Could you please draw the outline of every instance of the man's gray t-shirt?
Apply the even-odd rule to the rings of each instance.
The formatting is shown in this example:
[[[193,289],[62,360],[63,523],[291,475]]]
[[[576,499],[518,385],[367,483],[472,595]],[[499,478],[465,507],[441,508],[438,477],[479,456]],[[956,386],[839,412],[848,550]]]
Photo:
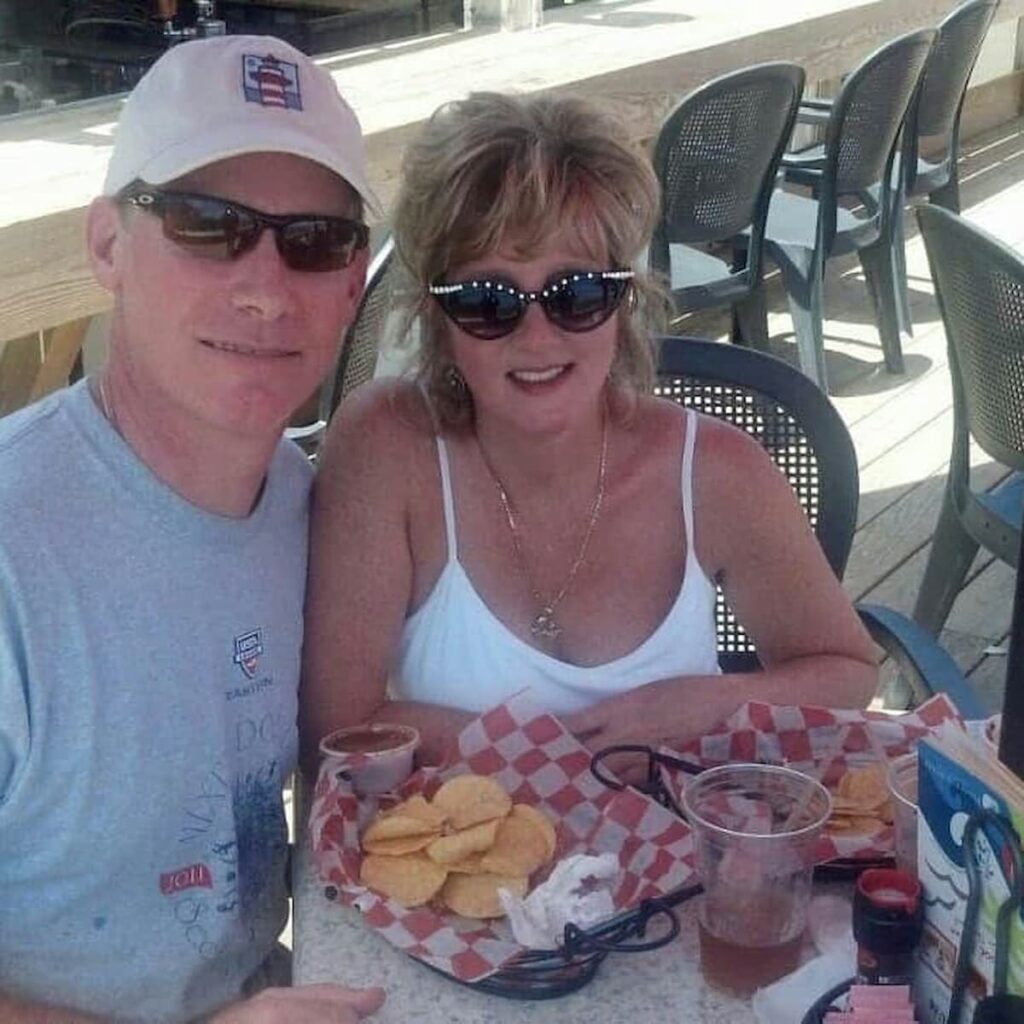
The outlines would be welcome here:
[[[28,999],[72,1006],[117,1019],[183,1022],[235,999],[273,947],[285,919],[286,830],[280,790],[294,764],[310,471],[299,449],[285,441],[276,450],[257,509],[240,521],[207,513],[186,502],[151,473],[103,418],[84,382],[0,421],[0,990]]]

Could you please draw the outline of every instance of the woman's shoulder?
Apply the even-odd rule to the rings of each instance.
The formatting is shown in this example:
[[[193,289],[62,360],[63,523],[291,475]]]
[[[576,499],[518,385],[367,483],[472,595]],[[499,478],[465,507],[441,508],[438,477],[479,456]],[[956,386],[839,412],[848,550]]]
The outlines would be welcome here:
[[[412,381],[401,378],[383,378],[368,382],[347,395],[339,405],[331,419],[320,459],[320,471],[343,465],[346,475],[365,469],[376,474],[403,474],[422,461],[423,452],[433,447],[436,431],[428,404],[420,388]]]
[[[644,444],[665,446],[683,434],[682,420],[687,422],[686,430],[693,429],[696,433],[694,451],[694,473],[703,485],[702,489],[724,496],[756,488],[765,474],[774,475],[778,472],[764,448],[758,441],[741,428],[716,416],[695,410],[665,398],[645,397],[637,405],[637,421]]]
[[[338,434],[348,443],[370,444],[393,443],[403,445],[429,442],[436,433],[433,417],[423,392],[414,382],[405,378],[389,377],[370,381],[349,393],[337,407],[328,427],[328,441]]]
[[[696,431],[697,455],[710,459],[753,459],[759,462],[765,454],[761,445],[742,429],[713,415],[703,413],[669,399],[653,396],[644,396],[637,400],[634,417],[636,425],[646,441],[657,441],[682,434],[684,421]]]

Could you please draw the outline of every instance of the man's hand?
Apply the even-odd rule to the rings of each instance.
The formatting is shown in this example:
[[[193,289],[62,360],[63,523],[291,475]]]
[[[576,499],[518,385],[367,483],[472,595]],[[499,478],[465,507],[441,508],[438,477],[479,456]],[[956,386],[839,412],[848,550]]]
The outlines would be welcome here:
[[[382,988],[356,989],[334,984],[316,984],[291,988],[269,988],[250,999],[227,1007],[210,1019],[209,1024],[354,1024],[374,1013],[384,1003],[385,995]]]

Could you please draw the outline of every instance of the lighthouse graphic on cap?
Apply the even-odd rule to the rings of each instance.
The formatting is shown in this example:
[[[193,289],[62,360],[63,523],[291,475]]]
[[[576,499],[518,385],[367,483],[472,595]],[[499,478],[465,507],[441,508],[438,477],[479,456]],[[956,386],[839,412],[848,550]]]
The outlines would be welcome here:
[[[263,56],[246,53],[243,57],[243,89],[246,100],[263,106],[302,110],[302,99],[299,85],[297,65],[277,58],[269,54]]]

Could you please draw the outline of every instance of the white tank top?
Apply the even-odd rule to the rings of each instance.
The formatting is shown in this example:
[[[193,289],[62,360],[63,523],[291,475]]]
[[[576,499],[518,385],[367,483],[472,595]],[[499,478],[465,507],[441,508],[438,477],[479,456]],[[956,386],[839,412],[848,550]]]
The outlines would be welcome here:
[[[693,522],[692,467],[698,416],[689,409],[681,472],[681,492],[687,554],[679,593],[664,619],[640,645],[621,657],[597,666],[576,666],[534,648],[510,631],[483,602],[458,559],[456,523],[447,449],[443,438],[437,437],[448,555],[443,571],[426,601],[405,623],[390,686],[393,698],[428,702],[481,713],[528,686],[539,703],[557,714],[582,709],[607,697],[661,679],[677,676],[719,674],[714,616],[715,588],[700,566],[695,552]]]

